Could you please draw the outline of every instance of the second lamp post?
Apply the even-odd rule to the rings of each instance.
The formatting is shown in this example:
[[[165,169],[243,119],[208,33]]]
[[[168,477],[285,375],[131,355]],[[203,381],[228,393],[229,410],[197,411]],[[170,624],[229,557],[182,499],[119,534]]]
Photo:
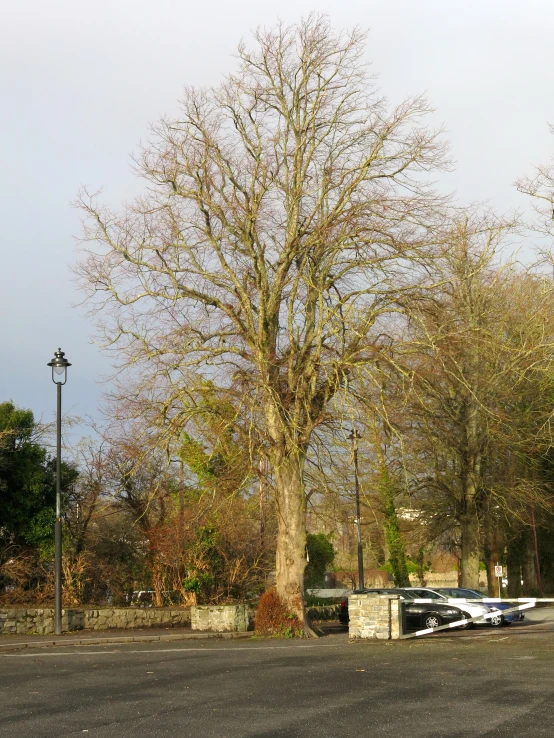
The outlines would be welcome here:
[[[354,462],[355,484],[356,509],[357,539],[358,571],[358,589],[364,589],[364,575],[363,550],[361,532],[361,519],[360,500],[359,479],[358,456],[358,441],[361,435],[356,429],[352,429],[348,437],[352,441],[353,457]]]
[[[60,635],[62,631],[62,536],[61,513],[61,408],[62,386],[67,382],[67,368],[72,365],[65,359],[65,353],[59,348],[55,353],[54,358],[48,364],[52,369],[52,380],[57,386],[57,409],[56,448],[57,452],[56,475],[56,509],[55,532],[55,601],[54,605],[55,623],[55,634]]]

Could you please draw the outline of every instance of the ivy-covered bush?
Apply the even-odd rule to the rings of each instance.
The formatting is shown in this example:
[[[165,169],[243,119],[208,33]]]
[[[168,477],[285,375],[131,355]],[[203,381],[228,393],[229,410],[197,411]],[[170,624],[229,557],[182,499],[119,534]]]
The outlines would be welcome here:
[[[306,566],[304,578],[305,584],[305,588],[315,588],[322,587],[324,583],[324,574],[334,562],[335,555],[335,551],[329,535],[321,533],[313,534],[308,533],[306,540],[307,556],[308,562]]]

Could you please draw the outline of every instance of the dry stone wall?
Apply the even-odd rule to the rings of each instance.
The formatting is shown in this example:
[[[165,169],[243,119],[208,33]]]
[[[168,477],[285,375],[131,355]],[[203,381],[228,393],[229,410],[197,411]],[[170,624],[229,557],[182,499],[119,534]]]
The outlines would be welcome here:
[[[424,585],[422,585],[420,580],[417,575],[413,574],[409,575],[411,586],[425,586],[430,588],[439,587],[459,587],[458,575],[458,571],[450,571],[442,573],[432,572],[426,572],[424,576]],[[480,572],[479,588],[486,588],[487,584],[486,579],[486,572]]]
[[[340,612],[340,606],[338,605],[322,606],[312,606],[307,608],[307,614],[309,619],[313,621],[338,620]]]
[[[190,625],[190,608],[175,609],[163,608],[97,608],[95,609],[66,609],[62,611],[62,631],[66,632],[87,629],[95,630],[144,628],[155,627],[182,627]],[[0,634],[54,634],[54,612],[52,608],[0,608]]]

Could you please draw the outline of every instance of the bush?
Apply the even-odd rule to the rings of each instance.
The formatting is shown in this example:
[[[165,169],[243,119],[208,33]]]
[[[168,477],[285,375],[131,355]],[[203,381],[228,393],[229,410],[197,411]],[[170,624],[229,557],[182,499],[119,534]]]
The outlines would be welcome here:
[[[265,592],[261,595],[256,613],[256,620],[255,631],[257,635],[264,636],[299,637],[303,636],[303,623],[297,618],[295,614],[288,611],[285,604],[278,595],[274,588]]]

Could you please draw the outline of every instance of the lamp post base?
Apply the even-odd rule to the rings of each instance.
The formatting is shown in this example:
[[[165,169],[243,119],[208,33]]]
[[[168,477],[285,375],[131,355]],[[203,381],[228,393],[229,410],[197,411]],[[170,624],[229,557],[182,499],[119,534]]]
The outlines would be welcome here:
[[[55,606],[54,610],[55,630],[55,635],[61,635],[62,631],[62,543],[62,531],[61,520],[57,518],[55,525]]]

